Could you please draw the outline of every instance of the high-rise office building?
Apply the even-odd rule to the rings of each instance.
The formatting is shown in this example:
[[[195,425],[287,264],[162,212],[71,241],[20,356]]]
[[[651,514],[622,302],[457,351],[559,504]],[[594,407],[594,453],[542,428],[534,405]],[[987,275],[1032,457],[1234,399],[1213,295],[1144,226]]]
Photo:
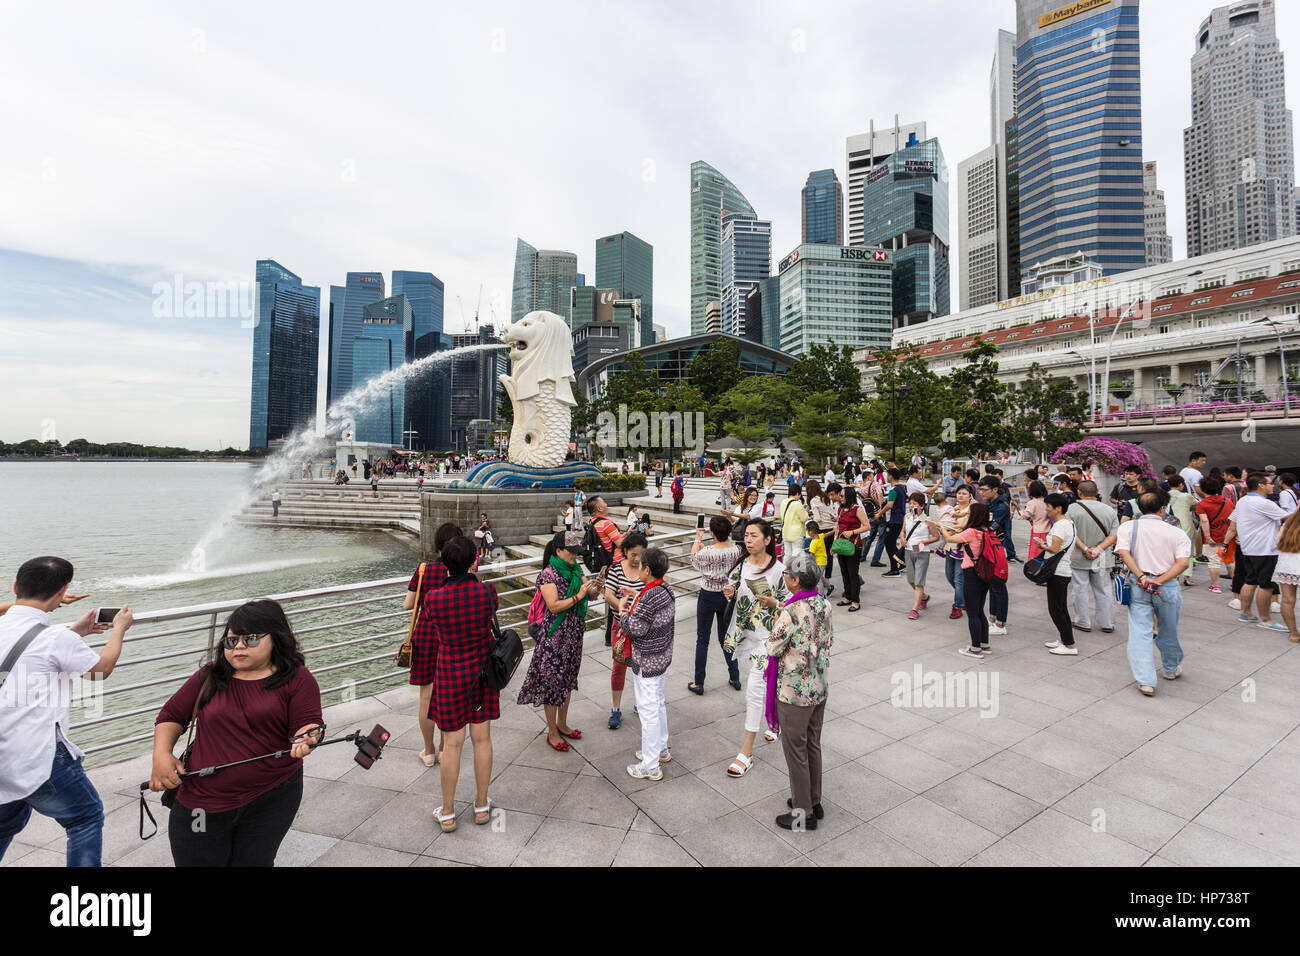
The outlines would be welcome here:
[[[744,330],[744,305],[746,296],[755,283],[771,275],[771,222],[737,214],[729,214],[723,217],[722,241],[720,250],[722,271],[721,282],[722,332],[740,337]]]
[[[803,243],[842,245],[844,230],[844,200],[842,186],[833,168],[810,172],[801,194],[801,234]]]
[[[469,352],[450,360],[451,445],[459,451],[478,451],[480,447],[473,447],[480,426],[485,424],[490,427],[497,419],[498,400],[501,393],[498,376],[509,372],[508,352],[504,349],[482,349]],[[490,327],[482,326],[475,332],[453,335],[451,343],[453,350],[466,346],[501,343]]]
[[[1006,296],[1000,286],[1000,268],[1005,255],[999,228],[999,200],[1003,192],[998,165],[998,145],[991,145],[958,164],[958,239],[960,287],[959,306],[962,311],[995,302]]]
[[[1158,188],[1156,173],[1156,162],[1152,161],[1143,165],[1144,222],[1146,265],[1149,266],[1172,262],[1172,239],[1167,230],[1167,215],[1164,191]]]
[[[846,171],[848,190],[848,245],[853,246],[863,245],[864,208],[863,201],[864,180],[892,153],[916,144],[927,138],[925,122],[900,126],[896,115],[893,128],[876,131],[873,121],[869,122],[869,132],[846,137]]]
[[[336,369],[336,348],[335,337],[342,335],[342,319],[347,286],[330,285],[327,319],[325,325],[326,346],[327,350],[325,358],[325,400],[326,408],[331,403],[335,394],[334,385],[334,376]]]
[[[773,275],[758,281],[747,295],[745,303],[745,319],[743,337],[776,348],[780,347],[780,275]]]
[[[1196,32],[1196,51],[1191,58],[1192,124],[1184,130],[1184,150],[1188,257],[1194,257],[1296,235],[1294,157],[1292,115],[1285,102],[1284,60],[1276,34],[1276,5],[1269,0],[1250,0],[1214,9]]]
[[[407,427],[405,382],[398,377],[384,385],[376,384],[377,379],[402,366],[406,361],[406,337],[413,324],[411,304],[405,295],[395,295],[365,306],[360,333],[351,343],[354,388],[368,387],[374,391],[367,401],[354,415],[354,440],[360,442],[390,444],[396,447],[404,447],[404,432]]]
[[[573,288],[571,296],[572,328],[574,334],[590,323],[616,323],[622,325],[626,332],[625,341],[632,347],[640,347],[646,334],[641,301],[637,298],[621,298],[615,289],[598,289],[589,285]]]
[[[890,348],[893,324],[891,265],[892,252],[859,247],[800,245],[779,263],[780,350],[802,356],[814,345]],[[765,346],[777,347],[776,343],[764,341]]]
[[[288,437],[302,427],[314,427],[316,422],[320,324],[320,287],[303,285],[300,278],[273,260],[258,260],[254,277],[256,282],[249,448],[267,448],[269,443]]]
[[[625,232],[600,238],[596,242],[595,284],[598,288],[616,290],[620,299],[639,299],[641,303],[642,341],[632,344],[642,346],[654,344],[653,321],[653,246],[629,232]]]
[[[366,307],[385,298],[385,281],[381,272],[348,272],[341,307],[332,309],[330,369],[328,400],[331,405],[352,390],[354,386],[352,362],[352,342],[363,332],[361,328]],[[332,287],[330,302],[334,300]]]
[[[717,170],[704,161],[695,161],[690,168],[691,188],[690,220],[691,335],[698,335],[705,331],[707,311],[710,303],[721,300],[721,256],[722,216],[727,212],[756,217],[757,213],[739,189]]]
[[[577,254],[560,250],[539,250],[518,238],[513,279],[511,321],[515,322],[531,311],[549,311],[562,316],[567,323],[571,323],[570,304],[571,289],[578,285]]]
[[[995,52],[990,73],[989,89],[990,103],[990,143],[995,144],[1003,140],[1005,123],[1016,113],[1016,33],[999,28],[996,39]]]
[[[716,334],[722,332],[722,303],[719,301],[713,301],[706,304],[706,310],[704,326],[704,332],[708,334]]]
[[[576,328],[572,333],[573,351],[573,367],[576,374],[580,374],[590,363],[620,352],[627,351],[629,347],[627,326],[623,323],[598,321],[588,323],[580,328]]]
[[[949,215],[948,178],[945,161],[937,139],[932,138],[894,152],[863,178],[864,221],[863,239],[866,246],[889,249],[893,286],[893,314],[897,327],[909,326],[950,313]]]
[[[653,331],[656,344],[660,342],[664,342],[668,340],[668,336],[665,326],[658,324],[653,324]]]
[[[1016,111],[1019,141],[1020,280],[1040,264],[1080,251],[1110,274],[1144,267],[1145,259],[1142,186],[1142,132],[1140,92],[1138,0],[1094,0],[1063,6],[1061,0],[1017,0]]]
[[[1019,150],[1018,117],[1014,115],[1005,123],[1003,144],[1001,150],[1005,158],[1005,165],[1003,170],[1005,222],[1006,295],[1013,296],[1021,287],[1020,223]]]
[[[410,304],[413,325],[405,334],[405,357],[407,362],[417,362],[443,350],[446,339],[444,328],[444,283],[431,272],[394,270],[392,274],[392,293],[404,295]],[[418,449],[445,449],[450,447],[449,390],[449,368],[445,362],[432,364],[430,368],[412,378],[406,386],[406,427],[417,433],[408,443]]]

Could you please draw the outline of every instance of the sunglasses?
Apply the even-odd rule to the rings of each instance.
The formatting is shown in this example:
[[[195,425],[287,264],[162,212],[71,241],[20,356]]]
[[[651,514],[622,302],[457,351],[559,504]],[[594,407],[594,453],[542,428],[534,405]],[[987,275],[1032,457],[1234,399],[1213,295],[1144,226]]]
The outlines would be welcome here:
[[[264,637],[270,637],[269,633],[268,635],[225,635],[221,638],[221,642],[224,648],[229,649],[235,649],[242,641],[247,648],[255,648]]]

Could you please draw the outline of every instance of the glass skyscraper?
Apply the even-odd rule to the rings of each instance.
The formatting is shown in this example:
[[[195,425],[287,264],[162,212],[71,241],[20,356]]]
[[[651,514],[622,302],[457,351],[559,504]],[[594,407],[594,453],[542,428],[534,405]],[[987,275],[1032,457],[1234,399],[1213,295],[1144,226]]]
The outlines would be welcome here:
[[[780,275],[760,279],[747,295],[745,302],[745,320],[743,337],[776,348],[780,347]]]
[[[948,182],[945,161],[937,139],[931,138],[893,153],[863,178],[863,244],[888,249],[893,267],[893,315],[899,328],[949,314],[950,296]]]
[[[890,252],[866,248],[807,244],[799,246],[779,264],[780,350],[795,355],[806,354],[813,344],[840,346],[889,348],[892,340],[892,292]],[[776,343],[764,341],[764,345],[776,347]]]
[[[724,215],[720,253],[722,270],[721,279],[721,332],[739,337],[744,335],[745,298],[758,281],[771,275],[771,222],[737,214]]]
[[[319,355],[320,287],[303,286],[300,278],[273,260],[259,260],[256,264],[256,282],[249,448],[266,448],[270,442],[285,438],[304,426],[315,427],[317,406],[317,370]]]
[[[802,243],[842,245],[844,232],[844,200],[842,188],[834,169],[811,171],[801,194],[802,218]]]
[[[1022,285],[1033,274],[1035,265],[1079,252],[1098,263],[1107,275],[1145,267],[1141,102],[1139,70],[1139,0],[1094,0],[1068,5],[1059,0],[1017,0],[1016,110],[1018,119],[1020,267]]]
[[[654,343],[653,324],[653,246],[627,231],[615,235],[603,237],[596,241],[595,285],[599,288],[616,290],[623,299],[639,298],[641,302],[642,342],[631,344],[649,345]]]
[[[385,297],[385,281],[381,272],[348,272],[342,303],[335,303],[333,291],[336,287],[331,287],[330,373],[328,389],[328,402],[332,404],[352,390],[354,383],[351,343],[362,333],[362,325],[365,308]]]
[[[411,304],[405,295],[395,295],[364,307],[360,334],[351,342],[351,362],[355,388],[367,386],[380,376],[404,364],[407,332],[414,326]],[[354,441],[390,444],[396,447],[404,446],[403,432],[406,426],[406,389],[402,381],[396,381],[379,390],[354,417]]]
[[[722,285],[721,245],[723,213],[734,213],[756,218],[756,212],[740,190],[715,168],[700,160],[691,164],[690,245],[691,306],[691,335],[704,334],[708,303],[720,300]]]
[[[404,295],[410,304],[413,325],[405,334],[405,360],[414,363],[444,349],[444,283],[430,272],[394,270],[392,274],[392,290],[395,295]],[[412,447],[424,449],[445,449],[450,448],[449,367],[443,362],[414,377],[406,387],[406,425],[416,431]]]
[[[537,249],[521,239],[517,239],[516,253],[514,267],[512,292],[511,323],[516,322],[533,309],[533,285],[537,264]]]
[[[577,257],[574,253],[558,250],[539,250],[518,238],[513,278],[511,320],[513,324],[531,311],[550,311],[563,317],[567,323],[571,323],[570,304],[571,289],[578,284]]]

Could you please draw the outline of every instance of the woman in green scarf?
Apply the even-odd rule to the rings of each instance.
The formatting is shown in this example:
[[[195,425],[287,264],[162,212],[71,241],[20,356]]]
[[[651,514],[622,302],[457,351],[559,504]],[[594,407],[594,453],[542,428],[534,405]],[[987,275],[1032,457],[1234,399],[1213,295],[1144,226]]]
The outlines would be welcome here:
[[[577,559],[584,553],[582,536],[573,531],[558,532],[547,545],[543,557],[543,568],[535,583],[546,606],[540,632],[517,703],[543,706],[546,714],[548,744],[557,751],[568,751],[568,739],[581,740],[582,731],[568,727],[567,716],[572,691],[578,688],[577,678],[581,663],[588,599],[599,594],[600,580],[585,578]]]

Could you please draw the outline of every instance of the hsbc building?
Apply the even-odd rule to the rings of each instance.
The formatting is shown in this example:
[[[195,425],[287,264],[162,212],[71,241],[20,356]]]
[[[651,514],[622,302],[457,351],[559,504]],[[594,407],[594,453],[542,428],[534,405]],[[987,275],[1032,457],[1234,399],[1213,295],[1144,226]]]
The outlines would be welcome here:
[[[888,348],[892,334],[892,253],[888,250],[857,246],[802,244],[781,260],[778,267],[780,294],[780,349],[791,354],[806,354],[813,344],[849,345],[855,347]]]

